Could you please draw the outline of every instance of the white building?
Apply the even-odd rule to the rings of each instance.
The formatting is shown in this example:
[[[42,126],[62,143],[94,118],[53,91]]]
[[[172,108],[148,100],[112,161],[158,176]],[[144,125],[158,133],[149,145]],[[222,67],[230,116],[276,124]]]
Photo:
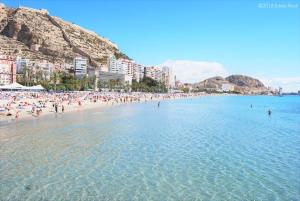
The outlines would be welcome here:
[[[118,64],[117,60],[115,56],[110,56],[112,57],[109,57],[107,62],[108,66],[108,71],[112,73],[119,73],[120,71],[120,66]]]
[[[155,77],[156,73],[156,69],[153,65],[152,67],[145,67],[144,70],[144,76],[147,77],[151,78],[155,80],[156,76]]]
[[[87,58],[77,57],[75,58],[74,59],[74,66],[75,76],[79,77],[83,77],[83,76],[87,75],[87,74],[88,59]]]
[[[147,77],[151,78],[159,82],[162,82],[163,80],[163,72],[160,68],[152,66],[153,67],[145,67],[144,70],[144,76]]]
[[[130,84],[132,81],[132,79],[134,79],[138,81],[140,80],[140,69],[139,69],[141,65],[136,64],[135,62],[127,59],[118,59],[118,60],[113,56],[111,56],[108,60],[108,71],[111,73],[121,74],[126,75],[126,80],[131,79]]]
[[[29,63],[29,59],[22,58],[18,56],[16,59],[16,66],[17,70],[16,68],[18,74],[22,73],[23,69],[27,67]]]
[[[53,71],[54,65],[54,64],[49,62],[45,60],[42,61],[44,62],[39,63],[37,66],[38,70],[41,70],[43,74],[45,79],[48,80],[50,80],[50,77]]]
[[[164,66],[162,68],[162,81],[168,89],[169,88],[174,88],[175,86],[175,77],[173,76],[172,69],[170,67]]]
[[[145,66],[141,65],[139,66],[140,70],[139,68],[139,75],[140,73],[139,77],[139,81],[141,81],[144,77],[144,70]]]
[[[234,85],[230,84],[222,84],[221,90],[224,92],[227,92],[234,91]]]
[[[121,84],[126,85],[130,85],[132,84],[132,80],[131,77],[128,76],[124,74],[115,73],[102,71],[99,71],[99,80],[102,81],[108,82],[112,80],[118,80]]]
[[[16,66],[15,61],[14,61],[11,59],[4,56],[0,56],[0,85],[5,85],[10,84],[16,82]]]
[[[132,79],[137,80],[135,81],[140,82],[141,78],[142,80],[141,75],[141,73],[142,65],[138,64],[134,64],[133,67],[133,74]]]

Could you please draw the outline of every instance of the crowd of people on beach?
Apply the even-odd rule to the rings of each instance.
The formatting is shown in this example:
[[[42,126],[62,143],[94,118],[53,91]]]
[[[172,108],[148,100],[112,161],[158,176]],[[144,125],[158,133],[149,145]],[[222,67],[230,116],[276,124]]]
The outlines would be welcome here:
[[[89,108],[93,105],[101,104],[112,105],[127,103],[138,102],[142,102],[158,100],[158,101],[167,99],[184,98],[201,95],[197,93],[188,94],[184,93],[164,94],[160,94],[137,92],[128,93],[110,92],[65,92],[61,93],[49,92],[39,92],[17,91],[0,91],[0,119],[8,119],[6,118],[14,119],[12,118],[18,119],[21,115],[38,117],[43,113],[47,113],[51,112],[56,113],[64,113],[67,107],[70,111],[85,108],[85,107]]]

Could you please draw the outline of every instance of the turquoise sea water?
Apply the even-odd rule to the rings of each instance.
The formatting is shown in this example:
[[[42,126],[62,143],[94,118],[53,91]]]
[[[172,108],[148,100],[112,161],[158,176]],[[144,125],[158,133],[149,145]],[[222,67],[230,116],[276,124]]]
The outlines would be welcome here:
[[[0,124],[0,200],[117,200],[121,201],[142,200],[154,200],[158,201],[173,200],[211,200],[215,201],[232,200],[266,200],[270,201],[281,200],[300,201],[300,96],[279,97],[249,96],[225,97],[205,97],[179,100],[163,101],[158,109],[156,102],[125,105],[89,111],[44,117],[36,120],[22,121],[12,124]],[[269,107],[273,111],[270,117],[266,114]]]

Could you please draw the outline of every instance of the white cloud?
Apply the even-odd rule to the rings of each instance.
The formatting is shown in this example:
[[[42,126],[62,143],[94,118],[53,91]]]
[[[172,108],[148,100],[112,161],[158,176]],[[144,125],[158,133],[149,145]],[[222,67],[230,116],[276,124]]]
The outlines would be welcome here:
[[[183,82],[193,83],[201,81],[208,78],[216,76],[220,76],[225,77],[229,75],[226,70],[222,64],[217,62],[201,61],[179,60],[168,60],[163,63],[157,66],[167,66],[171,67],[174,74],[176,75],[177,79]],[[247,75],[252,77],[257,78],[264,83],[265,86],[269,86],[273,88],[277,88],[282,87],[284,92],[297,92],[300,88],[300,76],[290,77],[272,77],[274,78],[269,77],[255,76]]]
[[[261,79],[266,86],[270,86],[274,88],[277,88],[282,87],[284,92],[298,92],[296,91],[300,90],[300,77],[276,77],[274,78],[263,78]]]
[[[211,77],[218,76],[223,76],[223,77],[227,75],[227,73],[222,64],[216,62],[200,61],[178,60],[168,60],[158,66],[168,66],[172,68],[173,74],[175,74],[178,80],[191,83],[198,82]]]

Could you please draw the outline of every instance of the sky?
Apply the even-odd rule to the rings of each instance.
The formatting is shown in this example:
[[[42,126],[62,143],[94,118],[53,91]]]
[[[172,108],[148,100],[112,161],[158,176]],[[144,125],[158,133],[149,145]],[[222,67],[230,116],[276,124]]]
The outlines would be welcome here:
[[[79,25],[109,39],[117,44],[122,51],[137,62],[146,65],[166,65],[171,66],[178,79],[184,82],[197,82],[210,77],[219,75],[224,76],[232,74],[242,74],[261,79],[265,85],[275,87],[283,87],[284,91],[300,91],[300,0],[283,0],[277,1],[251,0],[246,2],[237,0],[138,0],[12,0],[0,0],[5,5],[15,7],[19,5],[40,9],[44,8],[48,10],[50,14]]]

